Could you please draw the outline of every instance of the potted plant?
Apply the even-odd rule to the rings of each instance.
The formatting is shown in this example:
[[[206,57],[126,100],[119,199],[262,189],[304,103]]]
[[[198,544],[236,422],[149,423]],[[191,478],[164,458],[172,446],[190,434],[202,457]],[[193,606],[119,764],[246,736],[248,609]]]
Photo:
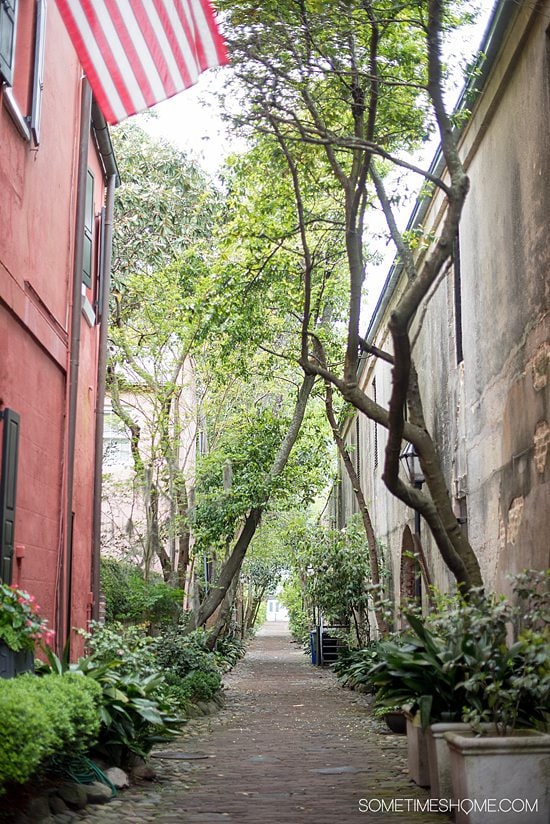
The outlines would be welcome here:
[[[458,666],[449,666],[454,660],[453,651],[446,641],[428,629],[420,616],[410,613],[407,616],[412,632],[398,639],[380,644],[377,661],[371,668],[369,674],[370,683],[377,690],[376,702],[380,707],[395,705],[405,708],[409,775],[420,786],[429,787],[431,782],[429,768],[428,745],[429,727],[431,723],[445,721],[460,721],[463,691],[458,687],[464,676]]]
[[[516,580],[515,592],[528,608],[514,608],[500,600],[485,598],[477,604],[465,604],[461,609],[470,625],[470,671],[462,686],[466,692],[466,707],[462,718],[470,727],[466,730],[445,732],[444,737],[448,744],[454,797],[479,803],[458,807],[456,824],[486,824],[494,819],[494,812],[478,802],[492,799],[502,821],[509,820],[515,824],[546,824],[550,817],[550,735],[547,734],[550,702],[550,645],[549,600],[544,578],[549,575],[525,573]],[[487,629],[492,623],[494,627],[500,626],[500,637],[490,641]],[[510,629],[513,625],[519,633],[515,642],[509,642]]]
[[[40,616],[38,606],[33,596],[24,590],[5,584],[0,584],[0,677],[10,678],[27,671],[32,671],[34,662],[34,651],[35,643],[42,640],[50,643],[54,633],[46,628],[46,620]]]

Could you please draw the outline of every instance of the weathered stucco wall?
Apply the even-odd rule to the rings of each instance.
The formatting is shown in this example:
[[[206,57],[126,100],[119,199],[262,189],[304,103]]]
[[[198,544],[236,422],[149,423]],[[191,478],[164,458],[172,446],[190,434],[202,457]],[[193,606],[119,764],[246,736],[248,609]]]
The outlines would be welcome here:
[[[544,568],[550,565],[549,421],[550,357],[548,310],[550,243],[548,232],[550,213],[550,74],[547,23],[550,16],[550,1],[535,11],[530,4],[520,5],[462,139],[461,150],[471,182],[460,228],[460,269],[462,324],[458,324],[454,286],[457,273],[451,266],[414,322],[411,337],[420,329],[414,349],[427,423],[437,443],[456,516],[467,514],[466,530],[479,557],[485,582],[501,591],[509,590],[508,575],[527,567]],[[413,513],[388,494],[381,479],[386,437],[383,427],[367,422],[362,450],[363,483],[378,537],[387,550],[397,602],[404,526],[414,529]],[[390,390],[390,366],[369,357],[361,374],[362,387],[374,398],[374,379],[378,402],[387,403]],[[422,538],[434,583],[445,590],[453,583],[422,523]],[[404,286],[397,284],[388,308],[375,329],[374,342],[381,348],[392,351],[387,326],[390,311]],[[423,221],[426,231],[435,230],[443,217],[443,201],[437,194]],[[456,337],[462,331],[463,361],[457,358]],[[344,484],[344,496],[351,494]]]
[[[550,261],[550,125],[547,15],[524,8],[518,22],[517,33],[506,42],[503,57],[509,72],[496,75],[487,88],[485,106],[471,125],[468,137],[485,126],[487,130],[472,157],[468,170],[472,183],[461,226],[461,255],[463,274],[463,309],[469,521],[470,535],[479,552],[485,579],[501,589],[507,589],[507,575],[528,567],[549,566],[550,530],[550,478],[546,454],[550,415],[549,395],[550,389],[548,300]]]

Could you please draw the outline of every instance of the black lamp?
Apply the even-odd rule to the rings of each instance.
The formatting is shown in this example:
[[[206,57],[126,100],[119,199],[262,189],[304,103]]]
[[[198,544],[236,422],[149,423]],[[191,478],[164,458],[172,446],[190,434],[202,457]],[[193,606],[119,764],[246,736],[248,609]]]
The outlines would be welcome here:
[[[404,463],[410,482],[415,486],[420,487],[424,483],[425,479],[420,463],[419,457],[413,444],[409,442],[400,456],[400,458]]]

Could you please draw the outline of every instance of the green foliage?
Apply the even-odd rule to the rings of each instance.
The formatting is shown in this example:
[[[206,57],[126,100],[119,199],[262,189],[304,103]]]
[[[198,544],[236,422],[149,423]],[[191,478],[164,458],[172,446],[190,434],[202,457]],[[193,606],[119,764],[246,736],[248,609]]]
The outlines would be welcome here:
[[[221,687],[221,665],[222,655],[210,651],[207,646],[208,633],[199,629],[185,635],[181,630],[173,628],[166,631],[155,640],[155,653],[157,662],[165,674],[167,685],[166,695],[179,708],[185,711],[189,705],[201,700],[208,701]],[[232,646],[228,640],[225,647],[228,657]]]
[[[204,173],[180,151],[166,141],[153,139],[134,123],[126,123],[113,129],[112,136],[123,185],[117,190],[115,207],[113,273],[115,286],[123,286],[131,274],[146,274],[166,268],[188,250],[193,239],[209,236],[211,222],[215,209],[215,198]]]
[[[155,657],[158,664],[164,671],[182,679],[191,672],[199,670],[205,673],[219,674],[214,653],[210,651],[207,645],[208,639],[208,633],[203,630],[199,629],[187,634],[176,628],[172,628],[167,630],[154,641]]]
[[[489,721],[501,735],[520,726],[548,726],[548,710],[550,702],[550,572],[528,570],[513,578],[513,590],[517,601],[513,605],[503,597],[476,591],[466,600],[460,597],[449,600],[441,611],[432,619],[436,630],[445,640],[455,657],[450,666],[462,669],[464,676],[459,688],[465,691],[463,719],[476,725]]]
[[[218,666],[223,673],[233,668],[236,664],[246,653],[246,644],[236,636],[226,635],[217,640],[215,651],[215,659]]]
[[[199,461],[196,491],[196,506],[193,524],[198,550],[208,553],[212,549],[224,549],[227,541],[233,538],[238,523],[254,507],[268,506],[279,513],[297,505],[309,503],[325,483],[328,460],[330,455],[328,434],[323,419],[321,423],[314,409],[310,409],[284,470],[275,478],[270,477],[270,469],[288,428],[291,416],[290,403],[288,398],[273,408],[237,406],[211,452]],[[224,466],[231,465],[232,481],[230,489],[224,489],[223,480]],[[263,388],[274,393],[273,380]]]
[[[89,676],[98,680],[103,690],[101,713],[102,725],[96,750],[99,754],[120,765],[125,765],[132,754],[144,757],[149,753],[155,743],[170,741],[177,735],[184,720],[174,715],[174,709],[166,694],[166,683],[162,673],[155,673],[145,676],[136,672],[123,675],[118,671],[117,662],[89,669]]]
[[[123,674],[136,672],[148,675],[158,670],[154,649],[155,640],[147,634],[145,625],[135,625],[125,626],[117,622],[106,624],[92,622],[89,633],[85,633],[89,657],[99,664],[118,662],[118,671]]]
[[[189,672],[184,678],[168,675],[168,695],[180,705],[185,708],[200,701],[208,701],[221,689],[221,677],[219,673],[209,671],[196,670]]]
[[[439,638],[428,631],[419,619],[410,616],[411,625],[416,635],[407,636],[395,641],[384,641],[378,647],[375,659],[363,677],[368,687],[376,691],[377,703],[382,706],[407,706],[420,712],[421,722],[424,729],[433,721],[459,721],[466,694],[462,686],[464,675],[463,662],[456,660],[445,639]]]
[[[372,668],[378,661],[378,650],[382,642],[376,641],[363,648],[357,649],[344,649],[339,655],[338,660],[333,664],[333,668],[341,685],[353,689],[359,689],[365,691],[373,691],[374,687],[370,679],[370,672]]]
[[[297,574],[293,573],[284,583],[281,597],[281,601],[288,610],[289,618],[289,627],[292,635],[299,643],[305,643],[309,641],[309,636],[312,620],[312,614],[308,612],[305,606],[303,592]]]
[[[106,619],[107,623],[120,622],[150,623],[156,627],[176,620],[181,613],[181,605],[183,598],[183,591],[170,586],[164,582],[159,574],[150,573],[148,581],[144,579],[143,571],[139,566],[103,556],[101,560],[101,571],[102,591],[105,597]]]
[[[408,611],[407,618],[412,631],[394,640],[382,641],[371,647],[351,654],[336,666],[339,676],[344,682],[360,683],[376,693],[377,703],[382,706],[407,706],[419,711],[423,728],[433,721],[469,721],[477,728],[483,722],[490,722],[501,735],[519,727],[547,724],[550,701],[550,638],[548,618],[549,595],[546,581],[548,573],[523,573],[516,581],[515,592],[520,599],[516,607],[502,597],[476,590],[469,593],[467,601],[460,595],[439,597],[437,611],[425,618]],[[519,618],[521,628],[516,641],[510,643],[509,638]]]
[[[36,603],[34,596],[16,587],[0,583],[0,639],[13,651],[33,650],[36,643],[43,639],[47,642],[53,637],[53,631],[47,629],[46,620],[39,615],[39,607]]]
[[[236,420],[231,429],[227,429],[219,440],[215,451],[202,458],[198,468],[196,495],[197,504],[194,525],[196,539],[200,548],[221,547],[234,535],[236,524],[252,507],[262,505],[267,497],[266,482],[269,468],[284,435],[286,421],[268,409],[256,411],[254,417],[242,420],[240,426]],[[232,465],[232,489],[225,491],[223,485],[223,468],[228,460]]]
[[[303,516],[290,525],[285,539],[292,556],[292,564],[296,573],[295,581],[299,581],[302,596],[305,602],[320,609],[327,620],[339,623],[350,623],[354,612],[365,612],[368,605],[369,590],[367,586],[367,578],[370,570],[367,541],[362,525],[357,517],[350,519],[346,529],[341,531],[332,530],[320,524],[310,524]]]
[[[251,631],[255,631],[260,628],[266,622],[267,616],[267,605],[266,601],[262,601],[258,609],[258,610],[254,626]]]
[[[97,683],[101,689],[100,710],[101,725],[95,750],[98,754],[119,765],[125,765],[132,754],[144,757],[156,742],[172,740],[178,733],[184,719],[174,716],[174,707],[167,695],[167,684],[152,652],[152,639],[145,635],[143,627],[124,628],[120,625],[108,627],[94,625],[92,634],[86,634],[90,654],[72,665],[58,658],[52,651],[48,652],[49,665],[41,665],[40,672],[68,670],[73,673],[78,673]]]
[[[101,690],[96,683],[78,675],[68,674],[64,675],[50,674],[43,678],[27,675],[4,681],[0,693],[0,716],[2,720],[2,746],[0,750],[0,795],[9,782],[22,783],[28,779],[42,766],[49,756],[71,752],[86,751],[97,737],[100,725],[99,706]]]

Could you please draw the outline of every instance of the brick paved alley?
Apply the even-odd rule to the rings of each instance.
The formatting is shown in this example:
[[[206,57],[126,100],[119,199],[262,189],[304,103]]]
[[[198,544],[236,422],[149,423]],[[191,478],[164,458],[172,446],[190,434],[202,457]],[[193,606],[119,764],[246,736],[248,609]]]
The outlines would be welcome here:
[[[445,816],[411,812],[375,814],[359,812],[359,799],[427,798],[427,794],[409,781],[406,774],[405,737],[380,733],[381,726],[372,720],[364,697],[339,688],[332,672],[313,667],[298,645],[292,643],[285,627],[268,623],[253,641],[246,656],[226,678],[226,706],[218,715],[190,722],[183,737],[169,747],[158,748],[165,757],[153,759],[162,782],[126,791],[110,804],[85,815],[84,822],[182,824],[225,822],[232,824],[327,824],[374,821],[384,824],[407,821],[413,824],[446,824]]]

